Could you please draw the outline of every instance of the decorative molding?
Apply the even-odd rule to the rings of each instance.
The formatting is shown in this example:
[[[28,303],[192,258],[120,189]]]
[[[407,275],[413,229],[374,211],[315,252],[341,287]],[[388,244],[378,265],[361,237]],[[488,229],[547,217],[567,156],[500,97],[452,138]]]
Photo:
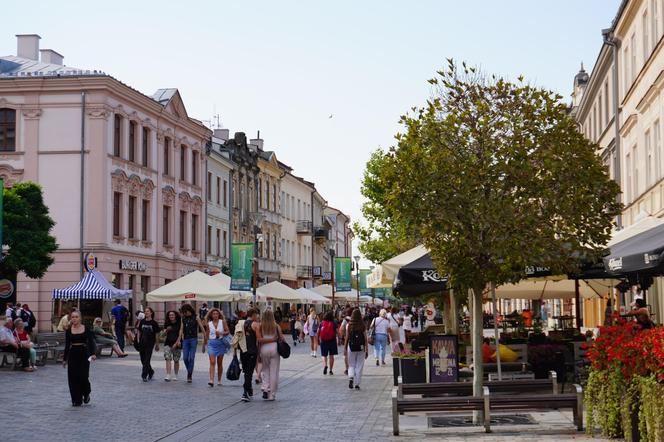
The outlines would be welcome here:
[[[111,110],[106,107],[95,107],[86,109],[86,115],[92,119],[97,119],[108,120],[111,114]]]
[[[24,119],[28,120],[35,119],[39,119],[42,113],[41,109],[37,108],[23,108],[22,110],[22,114],[24,118]]]
[[[637,124],[638,120],[638,116],[635,112],[627,118],[620,129],[620,135],[624,137],[630,132],[633,127]]]
[[[22,181],[24,171],[21,169],[16,169],[11,166],[3,163],[0,167],[0,175],[4,180],[4,187],[8,188],[13,186],[16,183]]]
[[[170,186],[165,186],[162,190],[162,203],[165,205],[169,206],[173,206],[175,202],[175,198],[176,194],[175,190]]]

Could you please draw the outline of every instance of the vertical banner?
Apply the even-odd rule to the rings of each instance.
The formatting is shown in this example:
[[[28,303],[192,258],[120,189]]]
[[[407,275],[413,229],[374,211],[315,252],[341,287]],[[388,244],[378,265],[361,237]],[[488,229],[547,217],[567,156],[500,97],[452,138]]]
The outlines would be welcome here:
[[[429,335],[429,362],[428,366],[429,370],[429,383],[448,382],[458,382],[458,339],[456,335]]]
[[[360,272],[359,276],[359,286],[360,294],[364,296],[364,295],[371,296],[372,292],[372,290],[367,287],[367,277],[371,272],[371,270],[367,269],[362,269],[358,271]]]
[[[2,252],[3,238],[3,214],[4,208],[3,209],[4,188],[4,179],[0,177],[0,253]],[[2,260],[0,257],[0,261]]]
[[[231,290],[251,291],[252,287],[253,267],[254,247],[254,243],[237,243],[231,245]]]
[[[335,260],[335,270],[334,277],[335,287],[336,291],[340,292],[351,291],[351,257],[336,257]]]

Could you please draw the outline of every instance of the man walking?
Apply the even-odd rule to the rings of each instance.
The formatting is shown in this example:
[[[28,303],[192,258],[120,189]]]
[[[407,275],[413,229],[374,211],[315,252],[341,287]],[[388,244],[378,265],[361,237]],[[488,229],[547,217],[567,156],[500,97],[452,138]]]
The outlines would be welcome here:
[[[116,305],[112,308],[111,312],[115,320],[114,330],[115,330],[116,339],[121,350],[124,352],[125,344],[125,335],[126,325],[129,318],[129,312],[127,308],[121,304],[121,300],[117,299],[115,302]]]

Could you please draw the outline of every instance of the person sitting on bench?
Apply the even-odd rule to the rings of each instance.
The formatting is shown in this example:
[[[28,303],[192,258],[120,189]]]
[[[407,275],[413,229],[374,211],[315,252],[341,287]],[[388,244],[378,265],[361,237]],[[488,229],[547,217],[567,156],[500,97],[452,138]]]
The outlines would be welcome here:
[[[31,372],[34,370],[29,366],[30,360],[30,354],[29,349],[21,346],[19,340],[14,336],[12,328],[13,326],[13,322],[11,318],[7,318],[4,325],[0,330],[0,351],[13,353],[20,358],[23,370],[27,372]]]
[[[104,331],[102,327],[102,319],[98,317],[94,319],[94,325],[93,330],[95,343],[103,345],[112,345],[112,351],[114,352],[121,358],[128,356],[128,354],[122,351],[118,343],[114,338],[112,334]]]

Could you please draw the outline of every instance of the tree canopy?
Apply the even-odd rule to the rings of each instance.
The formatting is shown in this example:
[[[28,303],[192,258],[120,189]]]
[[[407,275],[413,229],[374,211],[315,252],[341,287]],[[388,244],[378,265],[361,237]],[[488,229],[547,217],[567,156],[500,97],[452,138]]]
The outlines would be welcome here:
[[[10,247],[9,254],[0,265],[0,273],[7,275],[22,271],[30,278],[41,278],[52,263],[54,259],[49,255],[57,250],[56,240],[50,233],[54,223],[43,200],[41,187],[37,184],[29,182],[16,183],[12,188],[4,189],[3,234],[3,242]]]

